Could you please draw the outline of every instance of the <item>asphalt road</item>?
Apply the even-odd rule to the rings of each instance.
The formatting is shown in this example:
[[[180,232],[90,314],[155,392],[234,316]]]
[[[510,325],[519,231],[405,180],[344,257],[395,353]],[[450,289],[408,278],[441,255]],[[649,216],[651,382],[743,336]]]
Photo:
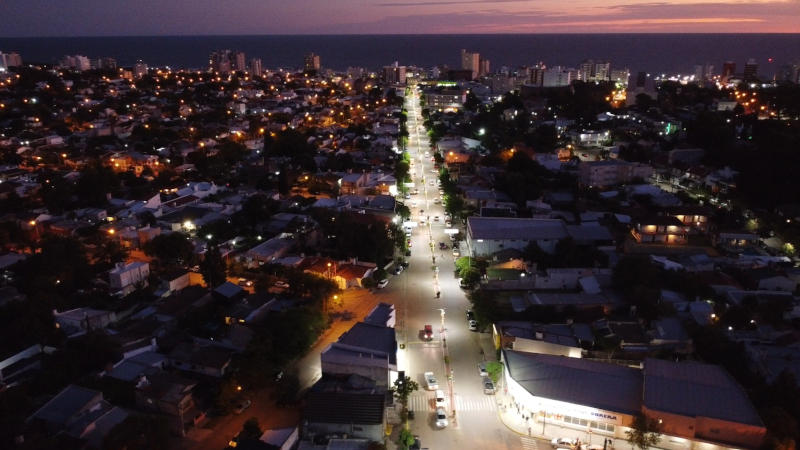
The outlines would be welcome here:
[[[410,138],[407,150],[415,162],[411,174],[419,193],[406,203],[417,201],[417,207],[412,207],[412,220],[419,220],[421,208],[427,224],[418,226],[412,232],[412,254],[408,270],[393,279],[381,295],[393,298],[398,312],[398,342],[406,344],[406,349],[400,351],[399,367],[420,384],[420,390],[411,396],[409,406],[415,413],[415,419],[411,421],[411,432],[420,436],[423,446],[433,449],[458,448],[507,449],[536,448],[536,442],[509,431],[498,418],[494,396],[484,394],[477,366],[483,359],[480,341],[489,339],[489,335],[468,331],[466,316],[469,303],[454,274],[454,260],[451,249],[439,251],[439,243],[443,242],[450,246],[451,242],[445,232],[443,205],[433,202],[440,195],[433,160],[424,154],[430,151],[428,138],[424,131],[417,93],[407,99],[408,123]],[[448,409],[450,424],[444,429],[436,429],[434,415],[433,392],[425,390],[423,375],[427,371],[433,371],[448,400]],[[433,326],[435,337],[430,343],[420,339],[420,333],[427,323]],[[445,354],[450,358],[450,375],[445,364]],[[454,223],[453,226],[463,228],[463,224]],[[439,221],[431,221],[435,216],[439,216]],[[436,290],[442,294],[436,299]]]

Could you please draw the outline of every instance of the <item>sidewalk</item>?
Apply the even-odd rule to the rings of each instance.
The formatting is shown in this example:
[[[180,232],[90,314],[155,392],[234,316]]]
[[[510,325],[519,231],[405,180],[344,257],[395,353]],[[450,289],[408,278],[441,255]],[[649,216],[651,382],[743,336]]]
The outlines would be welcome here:
[[[590,433],[586,430],[563,426],[556,422],[549,422],[543,423],[536,420],[534,413],[518,409],[510,395],[506,393],[504,382],[499,381],[495,396],[498,418],[510,431],[520,436],[543,440],[549,443],[553,437],[567,437],[577,439],[586,444],[602,445],[603,441],[607,436],[597,433]],[[490,334],[482,334],[480,340],[486,361],[496,361],[496,352]],[[623,439],[616,439],[609,449],[616,448],[625,449],[627,444]]]

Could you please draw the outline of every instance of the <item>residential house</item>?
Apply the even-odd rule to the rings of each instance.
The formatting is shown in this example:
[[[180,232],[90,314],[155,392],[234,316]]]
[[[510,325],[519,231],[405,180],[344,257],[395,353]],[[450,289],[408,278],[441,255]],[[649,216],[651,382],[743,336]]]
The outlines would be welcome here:
[[[184,342],[177,345],[169,355],[170,362],[173,367],[184,371],[191,372],[216,378],[220,378],[225,375],[226,371],[230,365],[233,353],[231,350],[212,345],[201,345],[197,343],[188,342]]]
[[[683,245],[688,243],[688,228],[683,222],[672,216],[655,216],[639,220],[631,231],[632,234],[638,243],[650,243],[672,245]]]
[[[103,441],[113,427],[125,420],[129,414],[123,409],[113,406],[103,398],[102,392],[74,385],[69,385],[27,418],[26,422],[36,427],[40,427],[50,435],[60,436],[60,443],[73,442],[75,446],[88,446],[92,448],[102,448]]]
[[[637,179],[647,180],[652,175],[653,171],[652,166],[640,163],[635,163],[619,160],[605,160],[601,161],[583,162],[579,166],[579,175],[580,183],[585,186],[603,188],[611,187],[616,185],[629,183]]]
[[[137,407],[147,411],[161,413],[172,432],[180,436],[185,436],[187,425],[192,424],[198,411],[196,411],[192,390],[197,382],[164,372],[157,372],[147,375],[141,376],[136,384],[135,399]]]
[[[109,283],[112,291],[121,295],[126,295],[132,292],[136,289],[147,285],[147,281],[150,273],[148,262],[142,262],[136,261],[127,264],[119,263],[109,273]]]

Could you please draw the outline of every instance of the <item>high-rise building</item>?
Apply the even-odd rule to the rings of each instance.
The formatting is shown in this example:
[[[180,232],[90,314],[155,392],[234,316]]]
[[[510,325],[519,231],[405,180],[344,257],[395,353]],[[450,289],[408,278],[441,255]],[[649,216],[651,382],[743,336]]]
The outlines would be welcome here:
[[[212,72],[216,72],[222,74],[229,74],[234,66],[232,63],[233,51],[225,49],[212,52],[209,58],[209,70]]]
[[[388,66],[384,66],[382,71],[382,75],[385,82],[389,84],[406,84],[406,66],[400,66],[397,61],[393,64]]]
[[[313,71],[319,71],[321,66],[320,56],[313,53],[306,54],[304,60],[304,71],[308,72]]]
[[[630,72],[628,68],[621,69],[611,69],[609,76],[610,81],[621,85],[627,87],[629,80],[630,76]]]
[[[60,60],[59,65],[60,67],[72,69],[80,71],[86,71],[91,69],[91,62],[88,57],[81,55],[66,55]]]
[[[530,81],[532,85],[537,86],[542,86],[543,82],[544,74],[546,70],[546,66],[540,64],[531,68],[530,69]]]
[[[490,61],[487,59],[480,58],[479,63],[479,76],[485,76],[489,74],[490,72]]]
[[[139,79],[145,76],[148,72],[148,68],[147,64],[140,60],[133,66],[133,74],[134,78]]]
[[[582,62],[577,69],[578,74],[576,78],[584,82],[597,81],[610,81],[611,65],[609,61],[595,61],[590,59]]]
[[[743,71],[743,80],[748,82],[753,81],[758,81],[758,64],[755,59],[751,58],[745,63]]]
[[[606,61],[604,62],[599,62],[595,63],[594,68],[594,74],[593,72],[594,81],[609,81],[610,78],[611,66],[610,62]]]
[[[727,82],[731,78],[736,75],[736,63],[732,61],[727,61],[723,63],[721,77],[723,83]]]
[[[560,66],[554,66],[544,71],[543,75],[542,86],[545,87],[556,87],[569,86],[572,81],[576,71],[575,70],[565,69]]]
[[[480,57],[479,53],[475,53],[466,51],[465,49],[461,49],[461,70],[468,70],[472,72],[472,79],[476,78],[480,72]]]
[[[251,74],[255,76],[259,76],[263,73],[262,66],[262,60],[259,58],[252,58],[250,61],[250,67],[249,69]]]
[[[591,60],[586,60],[581,63],[578,67],[578,79],[582,81],[587,82],[591,80],[593,76],[594,70],[594,61],[590,59]]]
[[[349,78],[356,79],[363,77],[366,72],[364,68],[362,67],[348,67],[346,73]]]
[[[22,58],[18,53],[14,52],[6,53],[0,52],[0,69],[4,70],[13,67],[22,66]]]
[[[246,59],[244,52],[234,52],[232,59],[232,66],[235,71],[239,71],[243,72],[247,70]]]
[[[109,57],[98,58],[96,68],[103,70],[117,70],[117,63],[116,59]]]

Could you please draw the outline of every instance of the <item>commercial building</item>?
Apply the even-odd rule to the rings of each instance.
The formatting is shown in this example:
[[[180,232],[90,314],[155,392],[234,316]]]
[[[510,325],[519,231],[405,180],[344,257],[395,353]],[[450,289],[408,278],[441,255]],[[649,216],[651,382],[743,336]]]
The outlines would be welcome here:
[[[521,413],[531,418],[533,426],[548,438],[561,437],[563,428],[571,428],[585,434],[581,441],[596,444],[610,438],[613,447],[623,447],[635,416],[642,414],[659,422],[662,436],[657,446],[666,449],[704,449],[755,448],[760,445],[766,430],[744,391],[727,372],[716,366],[691,362],[676,362],[646,359],[641,369],[577,358],[504,350],[502,356],[507,369],[504,373],[505,390]]]
[[[459,89],[436,88],[424,91],[424,93],[426,106],[434,109],[445,110],[456,110],[462,108],[464,103],[466,100],[466,91]]]

